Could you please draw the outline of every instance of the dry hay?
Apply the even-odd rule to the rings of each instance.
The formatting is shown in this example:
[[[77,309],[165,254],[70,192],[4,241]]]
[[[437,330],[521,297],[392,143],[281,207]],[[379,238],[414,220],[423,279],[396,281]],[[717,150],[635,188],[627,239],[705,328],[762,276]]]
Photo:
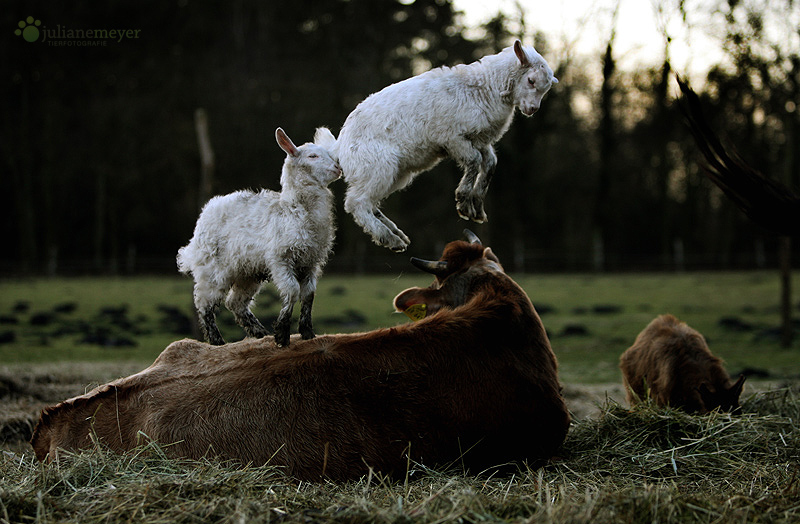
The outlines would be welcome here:
[[[576,420],[559,457],[544,469],[534,470],[522,466],[503,476],[495,474],[466,475],[460,471],[439,472],[414,464],[404,479],[387,479],[373,473],[355,482],[338,484],[323,480],[315,483],[297,482],[274,467],[234,468],[211,460],[191,461],[168,459],[161,448],[153,443],[121,456],[96,449],[68,456],[57,465],[45,466],[35,463],[31,453],[4,452],[0,466],[0,522],[35,520],[46,522],[74,521],[221,522],[444,522],[448,521],[605,522],[795,522],[800,520],[800,399],[796,390],[787,388],[755,394],[745,401],[741,415],[715,413],[699,416],[643,404],[630,411],[610,399],[600,407],[598,416]]]

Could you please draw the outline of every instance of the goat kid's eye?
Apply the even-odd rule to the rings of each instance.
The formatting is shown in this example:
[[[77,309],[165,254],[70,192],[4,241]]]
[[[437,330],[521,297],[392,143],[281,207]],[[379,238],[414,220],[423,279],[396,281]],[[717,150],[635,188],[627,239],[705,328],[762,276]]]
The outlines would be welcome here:
[[[531,78],[528,78],[528,81],[529,85],[534,86],[535,86],[535,79]]]
[[[308,155],[309,158],[318,158],[318,155],[313,153]]]

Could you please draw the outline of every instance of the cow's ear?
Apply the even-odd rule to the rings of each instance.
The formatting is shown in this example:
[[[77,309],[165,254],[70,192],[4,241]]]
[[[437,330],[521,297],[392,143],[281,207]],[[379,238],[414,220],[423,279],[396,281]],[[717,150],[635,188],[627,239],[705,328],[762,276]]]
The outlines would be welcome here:
[[[732,398],[738,399],[743,389],[743,386],[746,379],[745,375],[741,374],[735,384],[731,387],[728,391]]]
[[[422,293],[424,289],[416,287],[417,288],[411,288],[404,291],[397,295],[394,300],[394,304],[396,311],[401,312],[405,311],[409,307],[415,304],[425,303],[425,299]]]
[[[488,246],[486,249],[485,247],[483,254],[484,258],[493,262],[497,264],[502,272],[504,270],[501,263],[499,259]]]
[[[402,292],[395,298],[394,303],[396,310],[405,314],[414,321],[420,320],[438,311],[442,306],[439,295],[435,293],[431,293],[429,288],[411,288]]]

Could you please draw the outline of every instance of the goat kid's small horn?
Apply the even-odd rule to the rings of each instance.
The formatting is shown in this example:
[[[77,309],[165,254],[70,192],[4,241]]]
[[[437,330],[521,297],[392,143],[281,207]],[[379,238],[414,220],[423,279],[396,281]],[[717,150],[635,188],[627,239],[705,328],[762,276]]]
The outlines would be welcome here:
[[[473,244],[482,244],[481,240],[479,238],[475,233],[468,229],[463,229],[463,233],[468,241]]]
[[[441,275],[446,273],[448,267],[447,262],[443,261],[431,261],[420,259],[415,257],[411,257],[410,262],[417,268],[428,273],[436,275]]]

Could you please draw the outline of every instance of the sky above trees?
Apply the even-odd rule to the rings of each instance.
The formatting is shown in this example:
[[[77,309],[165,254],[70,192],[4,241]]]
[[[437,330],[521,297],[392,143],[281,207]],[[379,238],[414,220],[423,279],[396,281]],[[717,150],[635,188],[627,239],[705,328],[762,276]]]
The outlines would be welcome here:
[[[788,52],[797,52],[800,47],[800,38],[793,29],[800,26],[800,3],[753,0],[734,2],[718,0],[555,0],[547,2],[524,2],[517,0],[500,0],[493,2],[478,0],[453,0],[454,7],[463,12],[464,24],[476,29],[500,12],[514,18],[522,12],[527,22],[548,35],[555,45],[564,45],[579,53],[589,55],[601,52],[601,42],[607,39],[610,32],[614,10],[618,9],[616,25],[616,45],[620,68],[629,69],[656,64],[663,59],[665,32],[672,40],[671,52],[673,65],[699,81],[715,65],[726,60],[723,31],[725,14],[730,11],[730,5],[737,5],[738,10],[761,13],[767,26],[770,40]]]

